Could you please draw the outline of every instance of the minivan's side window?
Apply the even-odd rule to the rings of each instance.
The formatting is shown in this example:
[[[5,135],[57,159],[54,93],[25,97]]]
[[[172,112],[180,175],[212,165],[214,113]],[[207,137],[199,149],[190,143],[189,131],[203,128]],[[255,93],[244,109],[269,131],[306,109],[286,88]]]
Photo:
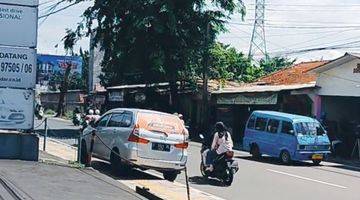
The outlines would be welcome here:
[[[294,135],[294,128],[292,123],[291,122],[283,121],[282,122],[282,128],[281,132],[286,134],[293,135]]]
[[[132,120],[132,113],[126,113],[122,114],[124,115],[122,119],[122,123],[121,124],[122,127],[127,127],[131,126]]]
[[[267,126],[267,130],[266,131],[270,133],[277,133],[278,131],[279,126],[280,122],[279,120],[271,119],[270,119]]]
[[[119,113],[117,114],[113,114],[108,124],[109,127],[128,127],[130,126],[132,121],[132,117],[131,113]]]
[[[256,130],[261,131],[265,131],[266,126],[267,122],[267,118],[257,117],[256,119],[255,128]]]
[[[121,127],[121,123],[123,116],[123,114],[113,114],[108,124],[108,127]]]
[[[249,120],[248,123],[247,128],[252,129],[254,129],[255,122],[256,116],[254,115],[252,115]]]
[[[107,115],[100,119],[100,120],[97,125],[99,127],[105,127],[111,115],[109,114]]]

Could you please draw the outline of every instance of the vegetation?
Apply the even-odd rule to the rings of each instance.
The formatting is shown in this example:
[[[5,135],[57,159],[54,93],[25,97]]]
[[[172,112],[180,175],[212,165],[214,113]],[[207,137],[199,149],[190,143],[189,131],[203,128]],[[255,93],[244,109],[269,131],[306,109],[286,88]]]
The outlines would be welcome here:
[[[44,112],[45,115],[54,116],[56,114],[54,110],[50,109],[46,109]]]
[[[189,72],[185,71],[194,63],[204,62],[203,55],[208,54],[210,45],[214,42],[217,34],[225,30],[225,22],[234,12],[246,13],[241,1],[231,0],[215,0],[211,1],[201,0],[192,0],[188,1],[178,0],[141,0],[137,1],[123,0],[104,0],[102,1],[95,1],[94,5],[86,10],[84,14],[84,20],[75,31],[69,31],[64,41],[66,49],[71,49],[73,45],[80,37],[94,34],[94,41],[104,53],[104,59],[102,63],[103,71],[101,81],[104,86],[129,83],[168,81],[170,84],[172,99],[176,101],[177,90],[176,83],[181,75]],[[96,20],[97,26],[92,26]]]
[[[170,83],[171,97],[173,106],[176,107],[177,81],[194,82],[198,79],[203,77],[203,66],[209,66],[208,72],[211,79],[230,80],[248,82],[274,70],[288,65],[288,60],[279,58],[271,59],[270,62],[261,62],[260,66],[255,66],[242,53],[227,45],[216,43],[216,36],[220,33],[226,31],[226,22],[235,12],[245,16],[245,8],[241,1],[233,0],[191,0],[187,1],[179,0],[101,0],[96,2],[84,12],[84,19],[78,26],[76,30],[68,30],[67,35],[64,39],[64,45],[67,50],[72,51],[73,46],[81,37],[93,35],[94,42],[104,54],[102,65],[102,74],[100,78],[103,86],[127,84],[162,82],[166,81]],[[71,2],[86,0],[67,0]]]

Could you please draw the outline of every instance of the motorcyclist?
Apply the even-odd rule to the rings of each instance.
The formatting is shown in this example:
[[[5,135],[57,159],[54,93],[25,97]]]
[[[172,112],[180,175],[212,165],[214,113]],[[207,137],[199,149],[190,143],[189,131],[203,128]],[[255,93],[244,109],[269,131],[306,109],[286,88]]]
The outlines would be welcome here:
[[[96,122],[99,118],[100,120],[101,115],[100,117],[100,110],[98,109],[95,110],[94,121]]]
[[[81,113],[78,107],[76,107],[73,112],[72,121],[73,119],[73,124],[75,125],[79,125],[81,120]]]
[[[206,158],[206,163],[209,167],[205,169],[210,172],[214,170],[213,164],[216,157],[228,151],[232,151],[233,146],[233,142],[231,136],[231,135],[227,130],[223,122],[217,122],[215,126],[216,131],[214,135],[210,151],[208,151]]]

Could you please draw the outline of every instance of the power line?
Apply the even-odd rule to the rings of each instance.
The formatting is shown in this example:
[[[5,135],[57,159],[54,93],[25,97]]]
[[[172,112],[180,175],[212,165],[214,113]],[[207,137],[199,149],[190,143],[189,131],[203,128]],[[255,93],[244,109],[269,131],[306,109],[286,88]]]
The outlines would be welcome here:
[[[286,55],[299,53],[315,51],[327,50],[340,49],[347,49],[360,47],[360,44],[356,46],[353,46],[352,45],[360,43],[360,40],[356,40],[358,41],[354,41],[346,43],[329,46],[321,47],[310,48],[304,49],[295,50],[286,52],[286,51],[271,52],[270,54],[280,54]],[[349,45],[350,45],[352,46],[348,46]]]
[[[75,2],[64,7],[57,10],[41,16],[37,18],[40,19],[41,19],[57,13],[69,8],[81,2],[79,1],[77,2]]]
[[[360,25],[338,26],[303,26],[289,25],[271,24],[268,23],[264,25],[268,28],[277,28],[298,29],[349,29],[360,28]],[[247,26],[251,26],[251,24],[249,23],[243,23],[231,22],[227,22],[230,24],[234,24]]]
[[[360,7],[360,4],[282,4],[267,3],[264,5],[268,6],[287,7]],[[256,5],[251,3],[247,5],[251,5],[253,6]]]
[[[320,36],[320,37],[313,38],[309,40],[299,42],[288,45],[289,46],[293,46],[291,47],[301,44],[303,44],[319,40],[332,36],[343,33],[344,32],[351,31],[349,30],[344,30],[342,31],[330,34]],[[353,37],[351,38],[345,39],[346,42],[346,40],[358,38],[360,37]],[[343,41],[345,40],[339,40],[335,41],[332,41],[333,43],[341,41]],[[308,46],[306,47],[302,47],[305,48],[310,47]],[[280,49],[277,49],[274,51],[278,50]]]

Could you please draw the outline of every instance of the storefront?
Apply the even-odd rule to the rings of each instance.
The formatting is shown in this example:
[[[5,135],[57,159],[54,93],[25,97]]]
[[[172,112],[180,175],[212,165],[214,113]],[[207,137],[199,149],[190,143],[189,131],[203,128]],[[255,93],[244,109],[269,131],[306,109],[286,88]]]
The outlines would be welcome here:
[[[360,55],[347,53],[343,56],[328,63],[312,70],[314,72],[318,74],[317,82],[316,84],[318,88],[316,92],[320,101],[320,108],[321,116],[328,127],[328,134],[332,140],[339,139],[345,143],[347,147],[347,152],[345,153],[349,156],[354,145],[357,132],[360,125]]]

